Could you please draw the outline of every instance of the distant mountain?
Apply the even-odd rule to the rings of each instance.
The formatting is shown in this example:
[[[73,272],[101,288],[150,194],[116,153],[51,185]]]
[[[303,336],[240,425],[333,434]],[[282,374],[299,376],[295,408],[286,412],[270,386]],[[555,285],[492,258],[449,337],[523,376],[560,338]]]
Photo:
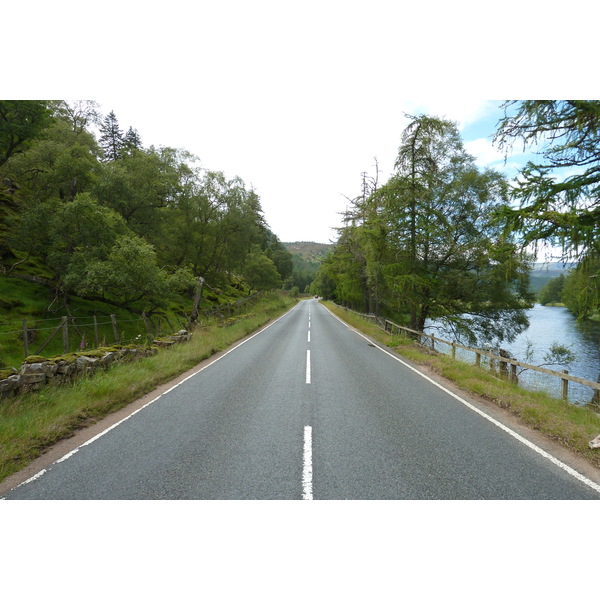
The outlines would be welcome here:
[[[551,278],[560,276],[562,274],[567,275],[571,269],[576,268],[576,263],[569,263],[555,262],[551,263],[547,262],[538,262],[533,264],[533,268],[531,274],[532,277],[540,277]]]
[[[567,275],[570,271],[572,269],[576,267],[576,263],[568,263],[556,262],[552,263],[545,262],[534,263],[530,276],[530,290],[537,294],[542,289],[545,284],[561,275]]]
[[[333,248],[333,244],[326,244],[313,242],[299,241],[297,242],[284,242],[283,244],[292,255],[296,255],[300,257],[305,261],[314,263],[319,261],[325,256],[329,249]]]

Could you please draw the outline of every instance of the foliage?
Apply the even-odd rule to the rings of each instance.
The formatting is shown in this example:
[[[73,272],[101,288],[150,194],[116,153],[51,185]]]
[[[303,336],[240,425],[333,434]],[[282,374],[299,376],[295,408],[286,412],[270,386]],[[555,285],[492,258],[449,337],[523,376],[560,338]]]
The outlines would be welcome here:
[[[541,240],[561,245],[565,254],[575,257],[598,251],[600,204],[600,100],[528,100],[504,102],[505,116],[500,122],[495,140],[500,148],[508,152],[516,141],[522,141],[524,149],[532,146],[540,158],[529,162],[521,172],[514,195],[521,206],[504,210],[504,214],[523,235],[524,244]]]
[[[539,304],[545,305],[562,302],[563,289],[565,284],[565,275],[561,274],[560,276],[552,279],[542,287],[538,295]]]
[[[82,296],[99,294],[117,299],[123,307],[143,299],[146,304],[145,310],[149,311],[159,306],[164,306],[183,292],[192,289],[194,285],[193,275],[188,269],[180,268],[171,273],[158,267],[156,253],[151,244],[134,234],[118,236],[104,258],[99,260],[94,257],[81,256],[65,281]]]
[[[50,103],[45,101],[0,100],[0,166],[7,162],[12,155],[25,150],[49,122],[50,118]]]
[[[0,102],[0,181],[10,181],[10,191],[1,193],[2,273],[19,276],[34,261],[41,261],[45,267],[44,282],[67,302],[75,294],[91,298],[99,296],[118,305],[150,311],[174,299],[190,305],[194,293],[193,278],[205,277],[209,289],[218,289],[235,282],[241,295],[251,286],[265,287],[291,284],[292,258],[264,221],[259,196],[238,177],[227,179],[223,173],[200,168],[196,157],[183,149],[143,147],[138,131],[131,126],[124,135],[114,111],[102,118],[94,101]],[[253,281],[240,283],[240,274],[247,272]],[[94,124],[100,128],[99,140],[90,128]]]
[[[531,305],[532,298],[528,290],[529,258],[520,252],[495,215],[498,208],[506,205],[508,192],[506,180],[494,170],[479,171],[472,157],[465,152],[455,124],[435,117],[414,117],[404,132],[396,163],[396,173],[381,187],[376,179],[363,176],[362,194],[354,199],[345,216],[346,224],[332,253],[324,260],[319,282],[334,282],[334,298],[361,311],[404,317],[410,328],[423,332],[428,318],[442,321],[453,328],[456,335],[470,341],[511,339],[528,325],[523,309]]]
[[[100,126],[101,135],[99,139],[99,142],[104,154],[105,160],[111,161],[115,161],[123,156],[124,142],[123,132],[119,127],[118,119],[112,110],[104,119]]]
[[[251,290],[266,290],[273,289],[281,285],[281,278],[273,261],[256,248],[248,257],[244,266],[243,273],[245,279],[249,282]]]
[[[583,320],[589,319],[597,314],[600,301],[600,283],[597,276],[600,272],[600,259],[596,258],[585,258],[565,279],[562,294],[562,301],[565,305],[578,319]]]
[[[576,360],[576,354],[571,350],[571,346],[566,346],[555,340],[551,343],[550,347],[544,354],[542,363],[539,363],[535,366],[568,366]],[[524,362],[532,364],[534,360],[535,350],[535,346],[533,341],[527,338],[525,351]],[[527,368],[519,368],[519,374],[529,369]]]

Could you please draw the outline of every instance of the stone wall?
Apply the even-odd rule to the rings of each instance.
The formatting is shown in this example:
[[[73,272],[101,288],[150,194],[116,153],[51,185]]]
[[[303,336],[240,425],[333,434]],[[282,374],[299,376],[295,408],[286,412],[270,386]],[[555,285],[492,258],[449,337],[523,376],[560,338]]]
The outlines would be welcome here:
[[[48,385],[59,385],[72,382],[76,379],[83,376],[89,376],[99,369],[105,369],[117,361],[129,361],[156,354],[160,348],[169,347],[177,343],[188,342],[192,334],[185,330],[180,330],[178,333],[154,340],[153,344],[147,347],[137,346],[112,346],[95,350],[78,352],[51,358],[46,358],[38,356],[30,356],[22,364],[19,370],[15,369],[1,372],[4,376],[0,376],[0,398],[6,398],[19,394],[39,390]]]

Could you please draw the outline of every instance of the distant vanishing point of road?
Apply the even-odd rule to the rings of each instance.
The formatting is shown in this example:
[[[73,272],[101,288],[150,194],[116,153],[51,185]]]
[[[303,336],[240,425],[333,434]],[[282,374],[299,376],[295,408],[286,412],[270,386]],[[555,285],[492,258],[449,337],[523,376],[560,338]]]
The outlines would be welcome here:
[[[202,365],[194,374],[150,401],[141,409],[77,447],[3,495],[7,499],[287,499],[291,500],[364,499],[600,499],[599,486],[460,396],[443,387],[340,321],[315,300],[307,300],[235,347]]]

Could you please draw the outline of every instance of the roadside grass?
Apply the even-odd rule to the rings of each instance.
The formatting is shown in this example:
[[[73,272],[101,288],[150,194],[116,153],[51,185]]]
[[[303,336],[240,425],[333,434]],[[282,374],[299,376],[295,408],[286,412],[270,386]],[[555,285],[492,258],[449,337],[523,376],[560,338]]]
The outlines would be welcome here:
[[[595,467],[600,467],[600,451],[589,448],[589,441],[600,434],[600,419],[598,414],[588,407],[574,405],[543,392],[530,391],[497,376],[488,370],[454,359],[447,355],[435,352],[401,336],[390,335],[369,321],[353,313],[340,308],[330,302],[321,302],[332,312],[357,329],[382,343],[410,362],[427,367],[434,372],[451,381],[460,388],[493,403],[515,415],[524,424],[544,434],[577,453]]]
[[[217,352],[224,350],[286,311],[296,302],[293,298],[280,294],[274,294],[253,305],[250,312],[239,316],[229,324],[209,323],[195,330],[190,341],[160,351],[155,355],[129,363],[116,364],[105,371],[98,372],[89,378],[81,379],[70,385],[62,386],[49,386],[39,391],[0,401],[0,481],[22,468],[42,454],[44,450],[60,440],[72,436],[77,430],[90,425],[112,412],[116,411],[183,373]]]

